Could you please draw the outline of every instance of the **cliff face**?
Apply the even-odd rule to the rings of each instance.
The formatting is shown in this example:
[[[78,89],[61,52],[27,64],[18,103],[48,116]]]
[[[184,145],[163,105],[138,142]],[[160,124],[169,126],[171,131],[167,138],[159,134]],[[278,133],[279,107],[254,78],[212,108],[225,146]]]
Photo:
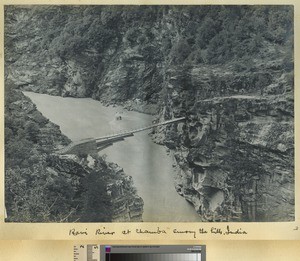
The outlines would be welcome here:
[[[180,131],[178,125],[176,130],[172,130],[173,135],[167,138],[166,144],[173,142],[172,147],[176,149],[175,157],[180,167],[177,179],[177,190],[195,205],[196,209],[205,221],[269,221],[292,220],[294,211],[293,137],[293,124],[291,120],[293,113],[292,103],[277,97],[271,99],[249,96],[232,96],[203,100],[195,104],[184,128]]]
[[[122,6],[88,7],[47,6],[29,8],[7,7],[5,15],[5,46],[6,84],[12,83],[20,89],[65,96],[91,97],[107,104],[120,104],[127,108],[154,114],[162,120],[185,116],[186,122],[157,128],[152,134],[153,140],[174,150],[178,168],[176,190],[193,204],[204,221],[286,221],[294,219],[294,166],[293,97],[294,81],[293,52],[293,8],[289,6],[225,6],[177,7],[173,6],[127,7]],[[125,205],[120,197],[114,203],[120,212],[127,213],[125,219],[139,217],[140,204],[135,205],[130,199]],[[122,195],[127,194],[117,188],[122,182],[125,187],[132,181],[123,179],[121,183],[110,184],[112,194]]]
[[[228,69],[223,70],[210,68],[215,74],[210,77],[207,68],[193,68],[189,70],[186,79],[192,84],[186,89],[182,88],[179,69],[170,72],[168,88],[168,100],[161,112],[162,118],[168,118],[186,115],[188,121],[169,127],[160,127],[153,135],[154,140],[160,144],[164,144],[175,151],[175,156],[179,169],[176,180],[176,190],[193,204],[204,221],[271,221],[294,220],[294,123],[293,90],[288,73],[274,69],[278,63],[274,60],[272,69],[266,65],[263,75],[272,75],[270,84],[263,88],[250,78],[258,79],[257,72],[248,72],[238,73]],[[247,87],[247,82],[254,82]],[[251,93],[244,93],[251,88]]]

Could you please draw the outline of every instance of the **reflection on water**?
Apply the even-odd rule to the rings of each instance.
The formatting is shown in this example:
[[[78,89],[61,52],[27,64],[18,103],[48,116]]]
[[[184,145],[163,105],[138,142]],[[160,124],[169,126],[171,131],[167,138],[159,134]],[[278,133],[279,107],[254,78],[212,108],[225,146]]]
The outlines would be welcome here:
[[[107,155],[107,160],[118,164],[124,169],[125,173],[132,176],[139,195],[144,199],[144,209],[143,220],[147,222],[166,221],[200,221],[199,217],[193,207],[175,191],[173,177],[172,158],[166,152],[165,147],[155,144],[148,135],[149,131],[137,133],[132,137],[126,138],[125,141],[118,142],[98,153]],[[106,107],[97,101],[87,98],[66,98],[28,92],[24,92],[36,105],[39,111],[53,122],[60,126],[62,133],[69,137],[73,141],[91,137],[98,137],[116,132],[120,130],[128,130],[152,124],[153,117],[145,114],[124,110],[120,107]],[[123,120],[117,120],[116,115],[121,115]]]

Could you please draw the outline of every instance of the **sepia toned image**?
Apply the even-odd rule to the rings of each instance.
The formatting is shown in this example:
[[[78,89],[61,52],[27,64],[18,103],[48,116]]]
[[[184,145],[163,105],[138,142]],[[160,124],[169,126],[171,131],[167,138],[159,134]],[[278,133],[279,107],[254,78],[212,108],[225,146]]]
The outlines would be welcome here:
[[[6,222],[283,222],[295,220],[294,128],[294,6],[281,5],[223,6],[145,6],[6,5],[4,9],[5,129],[5,194]]]

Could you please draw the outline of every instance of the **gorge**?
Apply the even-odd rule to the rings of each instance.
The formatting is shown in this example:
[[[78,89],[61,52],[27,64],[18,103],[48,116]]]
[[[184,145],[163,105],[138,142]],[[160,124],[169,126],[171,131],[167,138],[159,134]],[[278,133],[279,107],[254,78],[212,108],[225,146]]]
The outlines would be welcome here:
[[[186,204],[187,217],[180,217],[176,220],[203,221],[294,221],[294,179],[294,105],[293,6],[57,6],[5,6],[5,71],[6,183],[6,205],[11,221],[25,221],[17,213],[21,208],[28,220],[33,219],[33,208],[25,205],[23,197],[28,197],[33,205],[41,204],[30,192],[32,186],[47,187],[48,195],[60,195],[64,202],[54,211],[55,202],[46,200],[45,207],[38,221],[110,221],[142,221],[143,206],[151,195],[157,195],[158,184],[139,190],[139,185],[153,182],[154,180],[141,181],[132,174],[130,167],[135,167],[146,176],[152,175],[146,170],[154,168],[154,173],[170,173],[165,183],[177,189],[171,193],[171,187],[165,192],[171,197]],[[106,149],[107,158],[96,155],[96,172],[107,173],[103,179],[96,181],[94,191],[97,195],[97,184],[106,198],[99,207],[111,214],[99,219],[83,215],[94,204],[87,191],[80,188],[79,184],[92,184],[86,173],[94,172],[89,166],[93,160],[91,155],[70,156],[61,158],[52,155],[54,149],[66,146],[70,141],[95,135],[92,131],[95,127],[97,132],[107,130],[98,121],[93,122],[89,117],[97,118],[95,104],[101,101],[102,111],[109,107],[126,111],[125,116],[140,112],[139,125],[153,120],[162,121],[185,116],[186,121],[156,128],[149,134],[140,134],[116,145],[123,153],[112,152],[115,145]],[[137,153],[140,145],[146,150],[146,166],[141,166],[132,159],[130,164],[125,164],[127,153]],[[77,104],[90,97],[89,103],[80,108],[74,105],[64,108],[63,100],[75,98]],[[54,95],[59,97],[46,96],[55,103],[49,105],[41,98],[40,104],[33,98],[43,94]],[[72,187],[73,195],[60,194],[63,190],[58,184],[64,184]],[[114,122],[114,115],[110,113],[110,127],[115,129],[126,121]],[[50,173],[53,180],[43,183],[39,173]],[[19,148],[21,143],[33,144],[31,151],[24,151]],[[45,113],[41,106],[46,106],[50,123],[35,110]],[[81,115],[79,123],[74,123],[68,113]],[[37,104],[36,108],[21,92],[36,92],[27,95]],[[66,160],[73,171],[62,171]],[[175,207],[165,203],[166,211],[170,213]],[[67,203],[72,198],[78,200],[77,204],[71,206]],[[127,142],[133,142],[131,146],[124,148]],[[56,123],[54,117],[64,118]],[[12,183],[18,185],[12,190]],[[26,155],[36,156],[28,159]],[[124,188],[125,196],[120,192]]]

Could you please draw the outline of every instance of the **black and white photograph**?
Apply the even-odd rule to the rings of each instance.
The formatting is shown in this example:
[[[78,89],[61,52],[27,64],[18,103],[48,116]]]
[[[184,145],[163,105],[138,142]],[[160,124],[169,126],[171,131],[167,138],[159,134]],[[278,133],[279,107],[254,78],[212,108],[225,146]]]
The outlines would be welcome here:
[[[295,220],[294,117],[294,9],[291,5],[7,5],[4,8],[4,54],[5,196],[5,222],[38,223],[145,222],[286,222]]]

